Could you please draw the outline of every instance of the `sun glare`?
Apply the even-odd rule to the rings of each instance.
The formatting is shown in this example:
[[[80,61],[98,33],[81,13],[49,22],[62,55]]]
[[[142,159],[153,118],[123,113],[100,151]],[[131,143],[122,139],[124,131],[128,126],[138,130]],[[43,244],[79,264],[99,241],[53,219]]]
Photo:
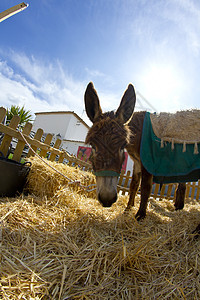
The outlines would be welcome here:
[[[177,71],[173,66],[169,65],[162,65],[160,64],[156,65],[156,64],[150,66],[147,71],[143,76],[143,80],[144,92],[147,98],[154,100],[155,102],[155,107],[157,102],[157,111],[166,110],[174,110],[177,108],[180,97],[181,83],[181,79]]]

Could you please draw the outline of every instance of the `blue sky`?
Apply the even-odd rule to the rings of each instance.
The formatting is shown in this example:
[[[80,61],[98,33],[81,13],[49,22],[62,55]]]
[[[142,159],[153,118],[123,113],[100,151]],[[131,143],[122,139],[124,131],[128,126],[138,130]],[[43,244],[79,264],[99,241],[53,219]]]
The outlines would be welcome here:
[[[131,82],[140,93],[155,107],[158,112],[163,111],[173,112],[177,110],[196,108],[200,108],[200,34],[200,2],[188,0],[77,0],[28,0],[29,7],[21,12],[0,23],[0,106],[9,107],[13,104],[22,106],[23,105],[33,113],[41,111],[73,110],[86,120],[83,97],[88,82],[93,81],[100,97],[102,107],[104,111],[116,109],[127,85]],[[21,2],[16,0],[0,0],[0,12]]]

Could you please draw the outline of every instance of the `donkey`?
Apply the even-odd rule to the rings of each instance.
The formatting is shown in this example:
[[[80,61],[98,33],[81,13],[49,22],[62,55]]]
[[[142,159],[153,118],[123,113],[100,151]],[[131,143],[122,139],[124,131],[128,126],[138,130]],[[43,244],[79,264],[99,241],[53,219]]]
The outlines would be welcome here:
[[[136,96],[134,88],[132,84],[129,85],[122,98],[119,106],[116,112],[109,112],[103,113],[100,104],[98,95],[91,81],[86,88],[84,100],[87,115],[93,124],[89,130],[85,142],[86,144],[90,144],[92,148],[92,153],[90,158],[96,178],[97,188],[97,196],[100,203],[105,207],[110,207],[117,199],[117,184],[123,162],[125,157],[124,150],[126,149],[128,153],[134,162],[133,174],[130,186],[130,195],[126,210],[129,210],[134,204],[135,194],[136,196],[141,180],[141,200],[139,209],[135,217],[138,220],[143,219],[146,215],[147,203],[151,192],[153,176],[143,166],[140,159],[140,144],[142,133],[143,123],[146,112],[136,112],[133,114],[136,100]],[[175,207],[177,209],[182,209],[184,205],[185,184],[180,184],[176,194]]]

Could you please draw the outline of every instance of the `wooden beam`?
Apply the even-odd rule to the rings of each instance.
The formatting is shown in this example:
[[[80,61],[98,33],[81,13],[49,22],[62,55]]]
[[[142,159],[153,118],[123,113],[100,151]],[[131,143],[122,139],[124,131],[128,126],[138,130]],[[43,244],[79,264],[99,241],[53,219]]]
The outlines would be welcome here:
[[[28,6],[29,5],[25,3],[23,2],[10,8],[0,13],[0,22],[1,22],[15,14],[27,8]]]

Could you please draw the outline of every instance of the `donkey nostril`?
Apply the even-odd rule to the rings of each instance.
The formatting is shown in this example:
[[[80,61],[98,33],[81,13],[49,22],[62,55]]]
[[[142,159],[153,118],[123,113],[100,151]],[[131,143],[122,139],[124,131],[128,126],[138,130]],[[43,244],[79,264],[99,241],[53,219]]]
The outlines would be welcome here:
[[[100,202],[103,207],[111,207],[114,202],[116,202],[117,198],[117,194],[113,195],[115,196],[111,198],[109,197],[104,197],[103,195],[99,194],[98,197],[99,202]]]

